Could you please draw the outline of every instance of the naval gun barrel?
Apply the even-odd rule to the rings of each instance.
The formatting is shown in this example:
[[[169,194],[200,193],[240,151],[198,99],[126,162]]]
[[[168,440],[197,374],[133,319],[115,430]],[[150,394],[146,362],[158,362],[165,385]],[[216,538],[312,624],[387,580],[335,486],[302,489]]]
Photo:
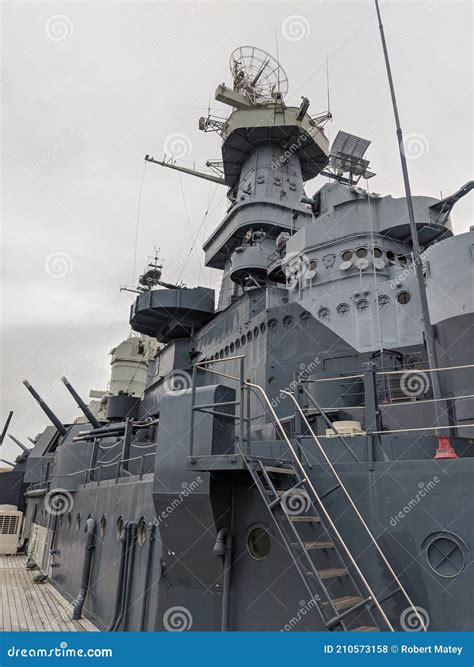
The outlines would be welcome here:
[[[10,434],[8,434],[9,436],[12,440],[16,444],[24,451],[22,452],[28,453],[31,451],[30,449],[20,442],[17,438]]]
[[[96,429],[101,427],[100,423],[87,405],[82,399],[68,380],[64,375],[61,380],[75,401],[77,405],[83,413],[91,425]]]
[[[13,411],[10,411],[6,421],[4,425],[3,430],[0,436],[0,446],[2,445],[5,437],[7,433],[11,420],[13,416]]]
[[[58,418],[41,397],[31,385],[28,380],[24,380],[23,383],[28,390],[51,421],[63,437],[66,433],[66,429],[62,422]]]

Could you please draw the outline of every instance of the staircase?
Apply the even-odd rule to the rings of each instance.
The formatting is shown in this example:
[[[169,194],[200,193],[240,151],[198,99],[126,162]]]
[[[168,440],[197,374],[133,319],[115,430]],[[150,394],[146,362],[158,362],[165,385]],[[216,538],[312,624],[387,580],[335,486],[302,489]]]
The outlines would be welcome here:
[[[261,460],[256,460],[244,455],[247,467],[273,519],[280,536],[292,559],[311,598],[315,600],[317,608],[324,624],[329,630],[376,631],[383,629],[393,629],[385,616],[385,625],[381,624],[372,610],[375,599],[372,592],[358,582],[346,565],[338,544],[338,540],[334,538],[311,498],[306,479],[292,466],[278,467],[265,465]]]
[[[369,535],[371,545],[386,568],[389,579],[394,585],[382,601],[378,599],[359,565],[327,511],[323,502],[311,480],[307,477],[305,469],[283,426],[275,412],[264,389],[246,380],[245,385],[248,390],[256,393],[287,445],[289,460],[281,464],[266,465],[263,461],[242,452],[245,463],[306,588],[315,602],[322,620],[328,630],[359,631],[395,631],[382,606],[390,598],[398,594],[402,595],[419,620],[421,630],[426,631],[425,623],[397,576],[357,508],[307,420],[301,408],[291,392],[285,392],[291,399],[317,445],[321,451],[337,483],[331,492],[338,488],[342,490],[363,531]]]

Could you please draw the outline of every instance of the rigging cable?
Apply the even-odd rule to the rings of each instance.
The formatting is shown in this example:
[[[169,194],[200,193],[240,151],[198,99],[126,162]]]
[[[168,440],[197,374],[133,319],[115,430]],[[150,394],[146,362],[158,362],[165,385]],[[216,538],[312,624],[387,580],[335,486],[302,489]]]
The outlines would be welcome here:
[[[202,220],[198,229],[195,237],[192,236],[192,244],[184,262],[177,281],[179,283],[180,280],[186,266],[187,262],[193,251],[202,228],[206,220],[210,210],[210,208],[214,199],[218,188],[218,184],[216,184],[214,191],[210,199],[205,212]]]
[[[139,195],[138,199],[136,220],[135,233],[134,253],[133,262],[133,266],[132,285],[135,285],[136,273],[137,245],[138,245],[139,222],[140,216],[141,203],[145,172],[147,164],[147,160],[144,163],[139,191]]]

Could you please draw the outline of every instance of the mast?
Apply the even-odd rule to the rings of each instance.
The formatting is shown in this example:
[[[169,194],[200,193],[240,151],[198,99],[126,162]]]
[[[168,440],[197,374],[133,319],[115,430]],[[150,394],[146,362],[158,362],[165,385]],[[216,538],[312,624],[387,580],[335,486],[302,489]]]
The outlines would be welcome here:
[[[445,408],[443,409],[444,402],[441,403],[441,415],[438,403],[442,400],[439,380],[437,354],[434,331],[430,317],[421,257],[420,256],[420,247],[414,212],[407,162],[404,150],[403,137],[391,68],[378,0],[375,0],[376,9],[391,98],[395,122],[406,199],[408,212],[414,262],[422,312],[422,323],[428,358],[428,365],[431,377],[437,426],[449,425]]]

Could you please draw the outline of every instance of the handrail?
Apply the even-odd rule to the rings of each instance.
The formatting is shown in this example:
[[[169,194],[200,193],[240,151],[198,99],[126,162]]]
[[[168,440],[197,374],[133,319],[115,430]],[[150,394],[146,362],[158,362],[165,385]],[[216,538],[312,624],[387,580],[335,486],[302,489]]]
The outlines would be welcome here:
[[[381,557],[400,589],[412,610],[414,611],[424,631],[428,630],[425,623],[417,608],[412,601],[390,564],[382,550],[379,546],[369,527],[362,516],[327,455],[298,403],[291,392],[282,391],[291,398],[304,421],[314,440],[319,448],[338,483],[345,494],[351,505]]]
[[[459,370],[471,368],[474,368],[474,364],[469,364],[467,365],[454,366],[434,368],[424,368],[418,369],[412,368],[408,368],[400,370],[388,371],[375,371],[375,374],[384,376],[389,375],[401,375],[409,373],[429,373],[443,371]],[[339,375],[331,377],[321,378],[312,378],[302,379],[301,382],[306,383],[313,383],[352,379],[359,378],[363,378],[365,374],[361,373],[362,374],[343,375]]]
[[[298,456],[289,439],[278,417],[275,412],[267,395],[263,388],[258,385],[245,380],[245,385],[261,393],[275,422],[278,426],[283,437],[294,459],[294,462],[299,469],[301,474],[313,493],[325,517],[345,551],[352,565],[366,588],[374,603],[391,632],[395,631],[369,584],[339,532],[331,518],[327,512],[317,492],[310,479],[307,478],[306,472],[300,461]]]

